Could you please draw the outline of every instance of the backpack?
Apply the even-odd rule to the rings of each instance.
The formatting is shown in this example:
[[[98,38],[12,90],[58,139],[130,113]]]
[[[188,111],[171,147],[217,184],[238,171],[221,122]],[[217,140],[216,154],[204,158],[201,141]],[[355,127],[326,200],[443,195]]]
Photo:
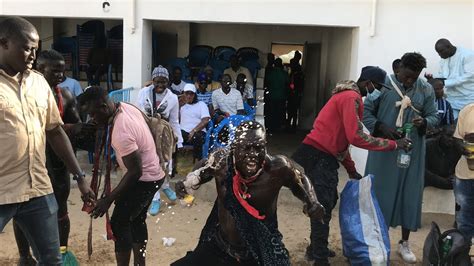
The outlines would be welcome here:
[[[441,233],[438,225],[434,222],[432,222],[430,231],[425,240],[423,251],[423,266],[467,266],[472,265],[471,260],[469,255],[470,245],[465,239],[458,229],[451,229]],[[451,236],[453,242],[450,250],[448,253],[446,258],[442,258],[442,250],[443,240],[447,235]]]
[[[157,154],[159,158],[162,169],[167,173],[166,168],[166,164],[170,162],[172,158],[172,154],[175,152],[177,141],[177,137],[174,132],[169,122],[164,119],[163,120],[159,114],[156,114],[153,118],[147,115],[136,106],[132,105],[140,111],[151,132],[155,145]]]

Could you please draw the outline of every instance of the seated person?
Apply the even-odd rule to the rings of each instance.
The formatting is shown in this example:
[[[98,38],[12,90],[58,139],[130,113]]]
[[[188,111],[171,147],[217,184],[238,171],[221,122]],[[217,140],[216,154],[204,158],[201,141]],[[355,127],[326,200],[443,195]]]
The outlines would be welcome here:
[[[253,86],[249,84],[247,84],[247,79],[245,75],[246,74],[241,73],[237,75],[237,79],[236,81],[233,85],[234,88],[238,90],[241,94],[244,102],[253,107],[255,105],[254,102],[254,93]]]
[[[202,147],[204,143],[205,133],[206,127],[210,119],[209,111],[205,103],[197,100],[196,89],[193,84],[187,84],[184,88],[184,93],[185,105],[180,108],[180,125],[184,144],[189,144],[193,145],[193,158],[200,160],[202,159]]]
[[[454,130],[454,126],[446,126],[440,129],[440,133],[426,141],[426,147],[425,180],[424,185],[425,187],[430,186],[442,189],[453,189],[455,169],[457,163],[462,154],[462,149],[457,145],[453,136]]]
[[[232,80],[236,80],[238,74],[243,73],[247,78],[247,79],[246,83],[253,86],[253,81],[252,76],[250,72],[247,68],[240,65],[240,61],[239,57],[236,56],[238,55],[232,55],[230,58],[230,63],[231,67],[224,70],[224,74],[229,74],[232,79]]]
[[[179,67],[177,66],[173,68],[172,72],[170,88],[172,92],[178,95],[181,95],[183,92],[184,87],[187,83],[182,80],[182,69]]]
[[[439,130],[433,129],[435,130],[431,129],[430,131],[435,131],[434,134],[437,131],[441,130],[441,127],[448,125],[453,125],[454,123],[454,114],[451,105],[446,99],[444,96],[444,84],[442,80],[438,79],[432,79],[428,82],[432,85],[435,92],[436,99],[435,101],[437,105],[438,110],[439,124],[438,126]]]
[[[212,92],[208,91],[207,90],[208,85],[207,81],[207,77],[205,73],[201,72],[198,76],[198,80],[195,86],[197,89],[196,96],[198,100],[204,103],[208,106],[211,114],[213,110],[212,105]]]
[[[228,117],[235,114],[244,115],[244,109],[242,97],[239,91],[235,89],[231,88],[232,80],[229,74],[224,74],[221,81],[222,88],[217,90],[212,93],[212,102],[215,114],[217,115],[216,122],[220,122],[224,117]]]
[[[214,69],[209,65],[207,65],[203,70],[206,76],[207,86],[207,91],[211,92],[220,88],[221,88],[220,82],[214,80]],[[197,83],[196,86],[197,88]]]

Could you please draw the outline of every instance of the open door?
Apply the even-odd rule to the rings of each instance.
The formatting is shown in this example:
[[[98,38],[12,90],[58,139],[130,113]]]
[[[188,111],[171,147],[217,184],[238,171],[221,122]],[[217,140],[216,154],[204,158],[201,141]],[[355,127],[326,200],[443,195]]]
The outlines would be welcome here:
[[[324,104],[324,98],[323,91],[319,88],[320,80],[321,56],[321,43],[305,43],[303,54],[303,68],[305,79],[303,94],[299,115],[299,127],[302,129],[311,129],[315,118],[317,114]]]

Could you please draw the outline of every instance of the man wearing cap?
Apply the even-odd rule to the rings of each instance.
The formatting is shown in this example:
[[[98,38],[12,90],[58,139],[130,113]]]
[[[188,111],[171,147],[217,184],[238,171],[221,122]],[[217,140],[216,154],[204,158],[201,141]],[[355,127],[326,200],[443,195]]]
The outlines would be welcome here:
[[[167,69],[160,65],[153,70],[152,75],[153,83],[149,86],[145,87],[140,90],[136,104],[135,105],[152,117],[156,114],[160,114],[162,118],[167,119],[178,139],[177,145],[178,149],[183,147],[183,140],[179,120],[179,106],[178,97],[168,88],[169,84],[169,75]],[[162,186],[162,190],[171,201],[176,200],[176,194],[169,186],[168,176]],[[155,195],[150,208],[150,214],[155,215],[159,212],[160,204],[160,192],[158,191]],[[172,163],[169,163],[167,172],[171,172],[173,170]]]
[[[198,75],[198,79],[196,83],[195,82],[195,86],[197,89],[196,96],[198,100],[199,101],[204,102],[209,108],[211,112],[212,109],[212,91],[208,91],[208,84],[207,77],[206,73],[202,72]]]
[[[292,157],[292,158],[304,168],[306,175],[310,177],[319,200],[326,210],[323,221],[311,219],[311,227],[310,244],[306,251],[306,257],[310,260],[314,260],[316,265],[329,265],[328,257],[331,255],[328,246],[329,226],[332,210],[335,206],[338,198],[337,186],[339,162],[345,167],[351,179],[360,179],[361,175],[357,171],[348,151],[349,145],[353,145],[361,148],[378,151],[390,151],[409,148],[409,141],[402,139],[397,141],[373,137],[363,131],[361,119],[363,112],[362,96],[367,94],[366,86],[360,87],[353,81],[348,80],[338,83],[332,92],[332,96],[319,113],[313,125],[313,129],[305,138]]]

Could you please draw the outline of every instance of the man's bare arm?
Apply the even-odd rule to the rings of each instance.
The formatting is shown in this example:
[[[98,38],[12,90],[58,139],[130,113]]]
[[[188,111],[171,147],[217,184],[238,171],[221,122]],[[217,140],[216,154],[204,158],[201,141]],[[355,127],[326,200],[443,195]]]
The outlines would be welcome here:
[[[311,182],[308,177],[304,173],[304,171],[301,166],[298,165],[294,162],[288,158],[284,156],[276,156],[273,160],[276,168],[281,168],[285,186],[290,188],[293,194],[305,203],[304,212],[308,215],[314,218],[321,218],[324,214],[324,207],[320,204],[318,200],[313,186]]]

